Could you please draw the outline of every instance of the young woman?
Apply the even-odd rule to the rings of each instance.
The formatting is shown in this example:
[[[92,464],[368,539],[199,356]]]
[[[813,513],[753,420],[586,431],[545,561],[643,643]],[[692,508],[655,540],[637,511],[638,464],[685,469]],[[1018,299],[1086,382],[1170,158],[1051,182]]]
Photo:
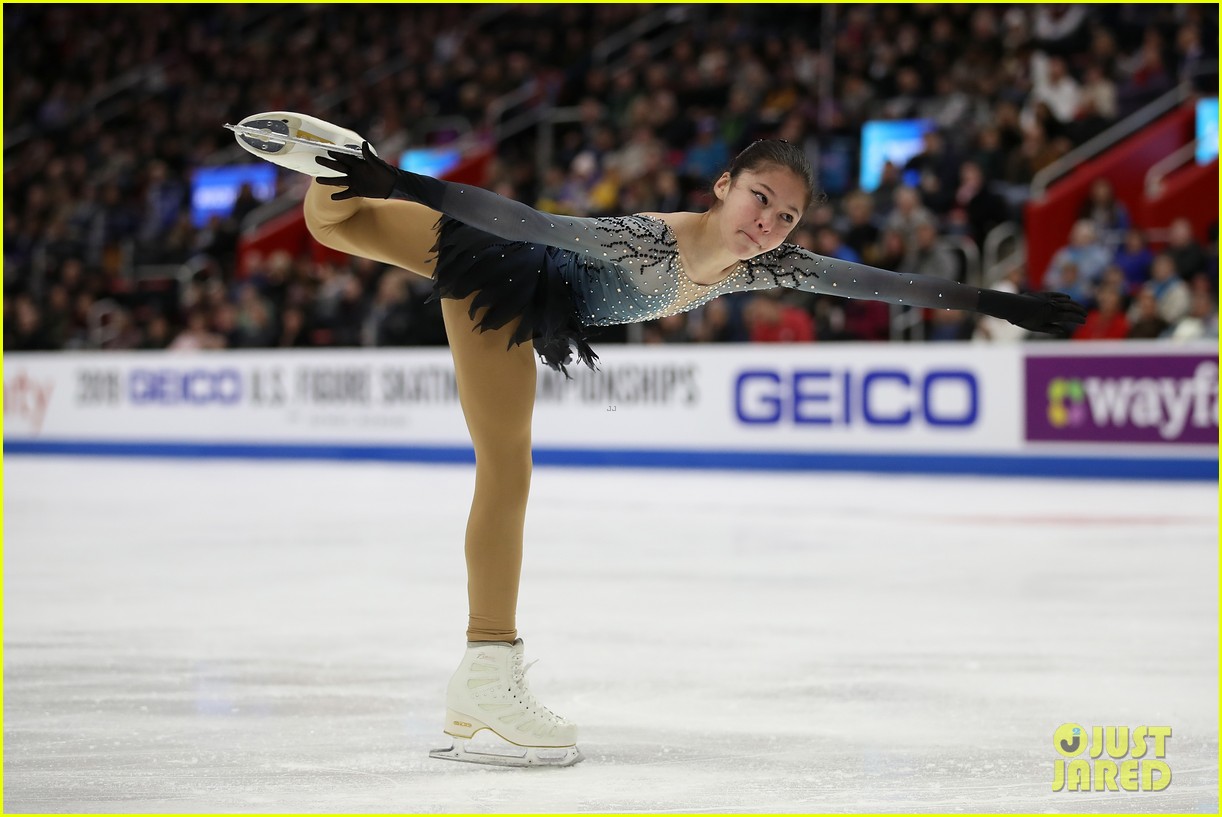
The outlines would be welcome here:
[[[338,250],[392,264],[432,279],[441,304],[456,370],[459,395],[476,454],[476,486],[466,537],[470,613],[467,651],[448,688],[446,730],[456,744],[432,756],[515,765],[578,762],[576,726],[541,706],[529,692],[515,620],[524,522],[531,472],[531,424],[537,372],[528,341],[548,365],[565,373],[574,349],[580,361],[592,366],[597,357],[586,340],[587,327],[650,320],[689,310],[728,292],[786,287],[839,296],[983,312],[1035,331],[1060,332],[1084,319],[1083,309],[1059,293],[1020,295],[982,290],[937,278],[900,274],[820,256],[783,242],[817,194],[812,168],[801,150],[783,141],[760,140],[743,151],[712,186],[716,201],[710,211],[585,218],[550,215],[475,187],[450,183],[393,168],[355,134],[301,114],[259,114],[244,121],[289,138],[237,134],[240,145],[262,157],[318,177],[304,200],[307,226],[318,241]],[[490,757],[469,752],[466,741],[485,728],[523,749],[521,758]]]

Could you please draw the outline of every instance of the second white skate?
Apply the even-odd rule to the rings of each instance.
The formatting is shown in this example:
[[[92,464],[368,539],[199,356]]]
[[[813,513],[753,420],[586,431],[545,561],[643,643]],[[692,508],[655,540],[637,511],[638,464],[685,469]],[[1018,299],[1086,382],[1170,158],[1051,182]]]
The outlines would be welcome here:
[[[445,733],[453,738],[452,747],[430,751],[430,757],[485,764],[518,767],[569,766],[584,758],[576,745],[578,727],[539,704],[529,689],[524,676],[529,666],[524,664],[522,639],[513,644],[494,642],[469,643],[462,662],[448,685]]]

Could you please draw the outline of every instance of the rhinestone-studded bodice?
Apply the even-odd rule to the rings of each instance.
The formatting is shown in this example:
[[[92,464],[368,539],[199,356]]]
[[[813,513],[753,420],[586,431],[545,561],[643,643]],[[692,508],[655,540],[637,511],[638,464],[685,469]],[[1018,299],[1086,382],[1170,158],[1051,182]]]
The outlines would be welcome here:
[[[684,270],[673,233],[664,221],[644,216],[627,216],[599,219],[599,242],[581,252],[569,251],[573,263],[560,266],[574,293],[582,323],[601,326],[652,320],[692,309],[733,289],[730,277],[711,286],[699,285],[689,278]],[[561,216],[560,223],[567,227],[581,229],[577,222],[568,223]]]
[[[652,216],[638,215],[595,219],[556,218],[557,228],[573,231],[574,246],[583,245],[581,250],[570,250],[571,263],[560,265],[574,293],[583,323],[600,326],[651,320],[691,310],[727,293],[785,287],[858,298],[870,298],[922,306],[969,307],[974,305],[975,292],[947,281],[885,271],[819,256],[789,243],[739,264],[721,281],[708,286],[693,282],[684,270],[674,233],[664,221]]]

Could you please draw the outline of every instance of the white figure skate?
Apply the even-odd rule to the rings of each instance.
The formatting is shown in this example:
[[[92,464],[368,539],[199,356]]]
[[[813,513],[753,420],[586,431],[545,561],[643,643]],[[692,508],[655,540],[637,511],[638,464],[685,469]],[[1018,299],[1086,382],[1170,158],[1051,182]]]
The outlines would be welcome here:
[[[224,127],[234,132],[237,143],[244,149],[258,157],[295,171],[314,176],[335,175],[335,171],[319,166],[315,161],[315,157],[324,156],[330,150],[361,157],[361,145],[365,140],[359,134],[305,114],[286,112],[267,112],[246,117],[237,126],[226,123]]]
[[[576,745],[577,727],[539,704],[528,688],[525,677],[529,665],[523,665],[523,641],[519,639],[513,644],[494,642],[469,642],[462,663],[452,677],[447,690],[447,718],[444,731],[454,739],[451,748],[430,751],[430,757],[477,763],[517,767],[568,766],[584,759]],[[477,741],[473,742],[477,734],[486,731]]]

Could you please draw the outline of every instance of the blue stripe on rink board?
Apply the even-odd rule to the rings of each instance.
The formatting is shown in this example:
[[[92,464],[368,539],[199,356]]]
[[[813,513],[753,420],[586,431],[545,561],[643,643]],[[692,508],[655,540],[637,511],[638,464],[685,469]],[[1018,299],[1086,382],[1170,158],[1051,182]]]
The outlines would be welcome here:
[[[614,467],[800,471],[855,471],[859,472],[1138,479],[1218,480],[1218,459],[1127,458],[1031,456],[844,453],[802,453],[723,451],[600,450],[539,448],[534,451],[534,464],[585,467]],[[471,448],[451,447],[228,443],[114,442],[5,440],[4,454],[185,458],[291,459],[473,464],[474,458]]]

